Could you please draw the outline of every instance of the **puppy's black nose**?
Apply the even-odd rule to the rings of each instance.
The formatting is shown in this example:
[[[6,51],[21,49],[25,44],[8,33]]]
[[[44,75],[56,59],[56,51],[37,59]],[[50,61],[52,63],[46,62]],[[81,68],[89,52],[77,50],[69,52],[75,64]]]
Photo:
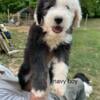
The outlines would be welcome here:
[[[56,17],[55,20],[55,21],[57,24],[61,24],[61,23],[63,20],[64,19],[60,17]]]

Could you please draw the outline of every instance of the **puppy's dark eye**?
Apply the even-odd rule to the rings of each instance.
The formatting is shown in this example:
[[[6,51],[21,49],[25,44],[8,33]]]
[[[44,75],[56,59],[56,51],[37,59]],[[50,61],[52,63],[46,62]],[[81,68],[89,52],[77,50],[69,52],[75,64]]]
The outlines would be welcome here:
[[[69,11],[70,9],[70,8],[67,4],[66,7]]]

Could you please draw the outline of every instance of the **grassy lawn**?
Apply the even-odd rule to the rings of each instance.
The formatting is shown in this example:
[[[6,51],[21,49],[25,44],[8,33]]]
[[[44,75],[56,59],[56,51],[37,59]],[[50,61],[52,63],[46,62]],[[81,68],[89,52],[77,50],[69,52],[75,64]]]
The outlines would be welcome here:
[[[89,100],[100,100],[100,19],[97,19],[93,20],[89,20],[87,24],[88,29],[84,26],[84,22],[82,23],[82,27],[74,32],[73,35],[73,43],[71,52],[70,63],[70,68],[69,77],[71,78],[75,73],[79,72],[83,72],[92,80],[92,84],[94,89],[94,91]],[[19,67],[22,62],[23,58],[23,50],[25,47],[26,40],[27,36],[27,32],[17,31],[22,29],[23,28],[17,29],[10,28],[10,29],[12,32],[13,44],[14,42],[15,48],[22,50],[17,54],[13,55],[14,56],[8,57],[7,55],[3,55],[5,54],[0,55],[0,64],[7,66],[16,73]]]
[[[94,92],[90,100],[100,100],[100,84],[99,86],[100,82],[100,32],[96,30],[83,30],[81,29],[77,31],[74,35],[72,50],[71,55],[70,62],[71,70],[70,68],[71,75],[73,75],[77,72],[82,72],[86,74],[92,81],[93,86],[94,88]]]

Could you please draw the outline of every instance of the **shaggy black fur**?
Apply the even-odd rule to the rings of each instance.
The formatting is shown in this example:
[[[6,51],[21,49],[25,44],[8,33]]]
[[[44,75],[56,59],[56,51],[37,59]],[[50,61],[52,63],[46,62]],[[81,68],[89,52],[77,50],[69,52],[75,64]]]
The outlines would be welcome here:
[[[30,30],[28,40],[28,42],[26,46],[24,58],[24,61],[22,65],[18,75],[20,84],[22,89],[25,89],[25,87],[30,80],[32,80],[32,85],[36,90],[40,89],[41,90],[43,89],[44,91],[47,87],[47,81],[46,83],[47,78],[47,74],[48,70],[46,60],[44,60],[48,58],[46,58],[47,52],[47,47],[45,45],[44,43],[43,45],[42,38],[45,33],[43,33],[42,29],[38,26],[33,25]],[[31,74],[28,80],[26,81],[25,82],[25,77],[29,74],[30,74],[31,72]]]
[[[40,25],[43,21],[43,18],[46,14],[49,8],[50,8],[55,5],[56,1],[57,0],[38,0],[37,9],[36,13],[37,11],[37,20]]]
[[[68,66],[69,55],[71,44],[66,44],[68,43],[63,44],[59,44],[59,46],[55,49],[51,51],[50,52],[50,48],[47,45],[43,40],[44,37],[47,33],[43,31],[43,29],[39,26],[43,25],[40,23],[43,21],[43,17],[44,17],[48,9],[56,3],[56,0],[39,0],[38,5],[36,10],[37,20],[39,24],[38,26],[35,24],[34,23],[30,29],[28,40],[25,51],[24,56],[24,60],[22,65],[20,69],[18,74],[19,82],[21,86],[22,89],[29,91],[33,88],[32,87],[36,90],[44,90],[44,92],[47,88],[47,83],[48,73],[49,73],[51,83],[53,78],[52,67],[48,68],[48,64],[53,57],[55,57],[59,60],[57,61],[62,61],[66,63]],[[65,33],[69,34],[72,33],[72,28],[71,28]]]
[[[82,73],[77,73],[74,77],[74,79],[77,78],[81,79],[82,81],[88,83],[86,84],[90,84],[90,81],[86,75]]]
[[[29,34],[28,40],[25,51],[24,60],[22,65],[19,71],[18,78],[19,76],[19,82],[21,86],[21,88],[25,90],[30,91],[32,87],[36,90],[46,90],[47,88],[47,80],[48,72],[51,73],[52,73],[52,68],[48,69],[48,65],[49,61],[53,58],[52,57],[58,57],[56,58],[60,61],[64,61],[68,66],[69,55],[70,49],[71,44],[60,44],[57,49],[55,49],[51,52],[50,50],[49,52],[49,47],[47,46],[45,42],[43,42],[43,37],[45,36],[46,32],[43,32],[42,28],[38,26],[37,27],[34,23],[31,28]],[[28,76],[29,75],[28,81],[24,78]],[[52,80],[53,75],[49,75],[52,76],[51,79],[51,83],[52,81]],[[49,57],[50,55],[51,57]]]

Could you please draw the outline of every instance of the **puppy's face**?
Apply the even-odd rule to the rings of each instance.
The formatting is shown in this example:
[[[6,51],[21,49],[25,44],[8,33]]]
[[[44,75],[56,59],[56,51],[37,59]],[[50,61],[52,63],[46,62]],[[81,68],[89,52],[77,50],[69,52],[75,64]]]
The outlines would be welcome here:
[[[62,34],[66,33],[66,32],[71,26],[73,22],[75,15],[75,8],[73,11],[73,5],[71,4],[77,5],[73,3],[75,1],[73,0],[39,0],[36,13],[35,19],[36,19],[38,24],[42,24],[43,27],[45,31],[46,31],[50,34]]]
[[[68,0],[46,0],[40,4],[40,6],[42,5],[41,11],[42,17],[41,15],[42,19],[41,22],[44,29],[44,30],[48,32],[48,34],[53,34],[51,35],[56,34],[61,34],[65,33],[72,24],[73,19],[73,15],[72,15],[70,7],[68,6],[66,1]],[[40,17],[39,15],[38,17]]]
[[[50,7],[45,16],[44,17],[44,24],[43,22],[44,28],[47,32],[48,31],[49,34],[62,34],[66,33],[66,32],[70,27],[72,24],[73,17],[71,13],[70,8],[66,5],[68,4],[64,4],[67,3],[62,0],[62,2],[61,2],[58,0],[56,0],[56,2],[54,6]]]
[[[78,0],[39,0],[37,6],[37,8],[35,12],[35,16],[34,16],[36,24],[41,26],[43,29],[47,34],[45,36],[43,40],[45,41],[50,48],[51,50],[55,48],[62,43],[69,43],[73,40],[72,39],[71,33],[69,36],[68,30],[71,30],[74,25],[77,26],[79,26],[81,18],[81,11],[80,7],[79,2]]]

